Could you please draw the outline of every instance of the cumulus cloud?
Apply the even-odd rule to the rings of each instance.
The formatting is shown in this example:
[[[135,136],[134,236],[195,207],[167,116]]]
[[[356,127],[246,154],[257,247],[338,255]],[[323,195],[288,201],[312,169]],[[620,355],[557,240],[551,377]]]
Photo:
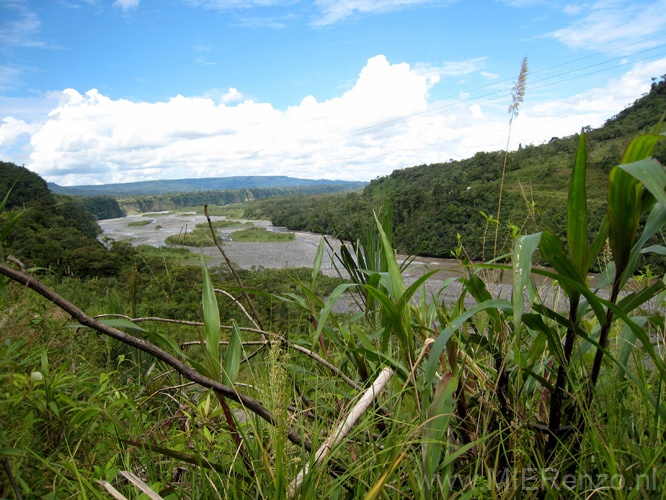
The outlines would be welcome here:
[[[34,121],[5,118],[0,128],[0,149],[30,138],[26,166],[49,180],[64,185],[123,182],[152,179],[252,175],[287,175],[310,178],[368,180],[406,166],[468,157],[481,150],[497,150],[505,147],[510,83],[506,83],[506,103],[472,96],[429,102],[428,97],[437,80],[404,63],[392,64],[382,55],[369,59],[351,88],[339,96],[322,102],[308,95],[298,103],[283,110],[246,98],[235,87],[214,92],[215,97],[175,97],[165,102],[150,103],[110,98],[95,90],[83,93],[67,88],[45,120]],[[536,143],[554,136],[574,133],[585,125],[597,126],[649,88],[651,76],[666,73],[666,60],[639,64],[621,78],[604,87],[552,102],[530,103],[529,89],[519,118],[513,124],[512,143]]]
[[[666,0],[660,0],[649,2],[627,5],[617,1],[602,0],[581,11],[588,14],[572,23],[568,26],[545,35],[559,41],[572,48],[597,50],[604,51],[613,46],[632,46],[618,49],[618,53],[628,53],[644,48],[655,47],[664,41],[649,37],[663,32],[666,27]],[[575,12],[568,10],[571,15]]]

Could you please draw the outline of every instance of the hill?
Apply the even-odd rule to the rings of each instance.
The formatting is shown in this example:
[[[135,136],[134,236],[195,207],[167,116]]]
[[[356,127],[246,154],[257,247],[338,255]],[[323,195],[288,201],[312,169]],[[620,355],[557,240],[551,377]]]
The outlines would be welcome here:
[[[101,232],[94,215],[70,197],[52,194],[48,189],[46,182],[38,175],[20,166],[7,162],[0,162],[0,199],[4,198],[9,189],[13,187],[8,200],[7,209],[23,211],[18,222],[8,234],[0,249],[22,261],[28,267],[36,266],[48,269],[56,275],[103,276],[117,273],[120,263],[118,257],[109,253],[95,237]],[[4,212],[0,217],[0,234],[7,220]]]
[[[459,235],[466,250],[473,259],[492,258],[493,244],[504,152],[479,152],[469,159],[404,168],[372,181],[362,192],[303,198],[292,197],[259,201],[248,209],[248,215],[270,218],[273,223],[295,229],[326,232],[332,235],[341,230],[353,237],[359,236],[371,213],[390,203],[393,212],[395,244],[400,252],[438,257],[450,257],[457,245]],[[507,251],[514,235],[546,230],[565,236],[565,210],[570,174],[579,138],[578,134],[567,137],[551,139],[547,144],[522,146],[508,155],[500,225],[500,249]],[[591,228],[596,229],[603,216],[608,173],[619,161],[624,150],[634,136],[653,130],[666,110],[666,81],[665,76],[654,81],[650,92],[597,129],[586,129],[588,160],[587,186]],[[666,159],[666,150],[662,144],[655,151],[655,157],[663,163]]]
[[[319,179],[319,180],[295,178],[284,176],[233,176],[225,177],[189,179],[144,181],[118,184],[88,185],[66,187],[51,183],[47,185],[52,192],[59,194],[86,196],[104,195],[111,196],[122,196],[155,195],[171,193],[178,193],[248,189],[286,188],[286,187],[299,188],[311,186],[326,186],[338,191],[363,188],[368,183]]]

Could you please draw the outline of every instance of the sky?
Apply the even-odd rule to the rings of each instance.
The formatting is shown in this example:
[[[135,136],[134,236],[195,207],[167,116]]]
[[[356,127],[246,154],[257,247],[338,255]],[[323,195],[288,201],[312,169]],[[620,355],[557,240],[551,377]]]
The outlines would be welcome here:
[[[302,178],[368,181],[406,167],[467,158],[479,151],[511,149],[577,133],[585,126],[597,127],[648,92],[653,79],[666,75],[666,0],[636,1],[474,0],[0,0],[0,160],[17,163],[60,185],[106,184],[147,180],[256,175],[285,175]],[[525,57],[528,69],[524,98],[515,117],[509,114],[513,89]]]

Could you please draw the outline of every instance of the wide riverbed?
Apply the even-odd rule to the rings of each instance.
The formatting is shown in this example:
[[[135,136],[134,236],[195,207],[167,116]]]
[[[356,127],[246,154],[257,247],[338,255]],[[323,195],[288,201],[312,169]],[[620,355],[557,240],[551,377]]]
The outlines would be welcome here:
[[[220,229],[218,234],[222,234],[224,251],[236,267],[246,269],[312,267],[322,235],[306,232],[294,232],[295,240],[280,242],[241,242],[233,241],[233,232],[244,227]],[[109,238],[115,241],[128,240],[134,245],[168,246],[164,240],[169,236],[193,230],[196,224],[206,222],[205,216],[193,213],[160,213],[133,215],[121,218],[98,221],[103,232],[98,238],[103,241]],[[439,271],[428,281],[428,294],[437,293],[441,288],[445,279],[459,277],[463,271],[456,260],[448,259],[440,259],[425,257],[416,257],[403,276],[407,285],[433,269]],[[202,252],[209,257],[208,263],[212,266],[223,264],[224,260],[217,248],[213,247],[195,248],[185,247],[198,254]],[[448,285],[440,298],[448,304],[457,299],[463,287],[458,281]],[[494,286],[493,296],[509,299],[511,290],[511,276],[508,274],[503,277],[503,283]],[[327,246],[320,270],[324,273],[333,277],[337,274],[332,262],[332,254]],[[252,224],[273,231],[286,231],[285,227],[273,227],[269,221],[252,220]],[[130,223],[140,221],[153,221],[149,224],[131,227]],[[341,246],[335,238],[327,237],[336,250]],[[226,218],[221,216],[212,216],[212,221]],[[467,302],[471,305],[475,302],[470,297]]]

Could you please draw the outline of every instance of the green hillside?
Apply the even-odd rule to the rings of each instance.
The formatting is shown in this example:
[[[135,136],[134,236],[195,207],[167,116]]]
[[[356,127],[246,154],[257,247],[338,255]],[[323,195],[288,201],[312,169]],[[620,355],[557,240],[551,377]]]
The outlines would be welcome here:
[[[468,159],[406,168],[372,181],[362,192],[318,197],[273,199],[257,202],[247,211],[254,216],[268,217],[276,224],[295,229],[315,231],[320,230],[333,234],[338,229],[357,236],[373,210],[378,210],[383,204],[390,203],[393,209],[395,242],[400,252],[447,258],[458,243],[458,233],[471,257],[477,259],[492,257],[495,226],[490,218],[496,219],[504,152],[486,152],[481,152]],[[507,251],[513,234],[550,230],[563,237],[565,232],[565,206],[571,169],[578,142],[577,135],[551,139],[547,144],[522,146],[508,155],[507,170],[500,221],[500,249]],[[592,228],[596,229],[603,215],[608,172],[618,162],[630,139],[655,127],[666,109],[666,82],[663,77],[653,83],[651,91],[597,129],[586,131],[588,150],[588,170],[587,181]],[[662,163],[666,160],[666,149],[661,144],[654,154]]]
[[[8,162],[0,162],[0,190],[2,199],[13,186],[6,208],[23,211],[17,224],[9,233],[3,243],[4,251],[19,259],[27,266],[36,266],[48,269],[57,275],[100,276],[118,273],[120,263],[117,256],[110,254],[96,238],[101,231],[94,215],[68,196],[55,195],[50,192],[45,181],[38,175],[24,168]],[[7,212],[0,215],[0,233],[8,219]]]

